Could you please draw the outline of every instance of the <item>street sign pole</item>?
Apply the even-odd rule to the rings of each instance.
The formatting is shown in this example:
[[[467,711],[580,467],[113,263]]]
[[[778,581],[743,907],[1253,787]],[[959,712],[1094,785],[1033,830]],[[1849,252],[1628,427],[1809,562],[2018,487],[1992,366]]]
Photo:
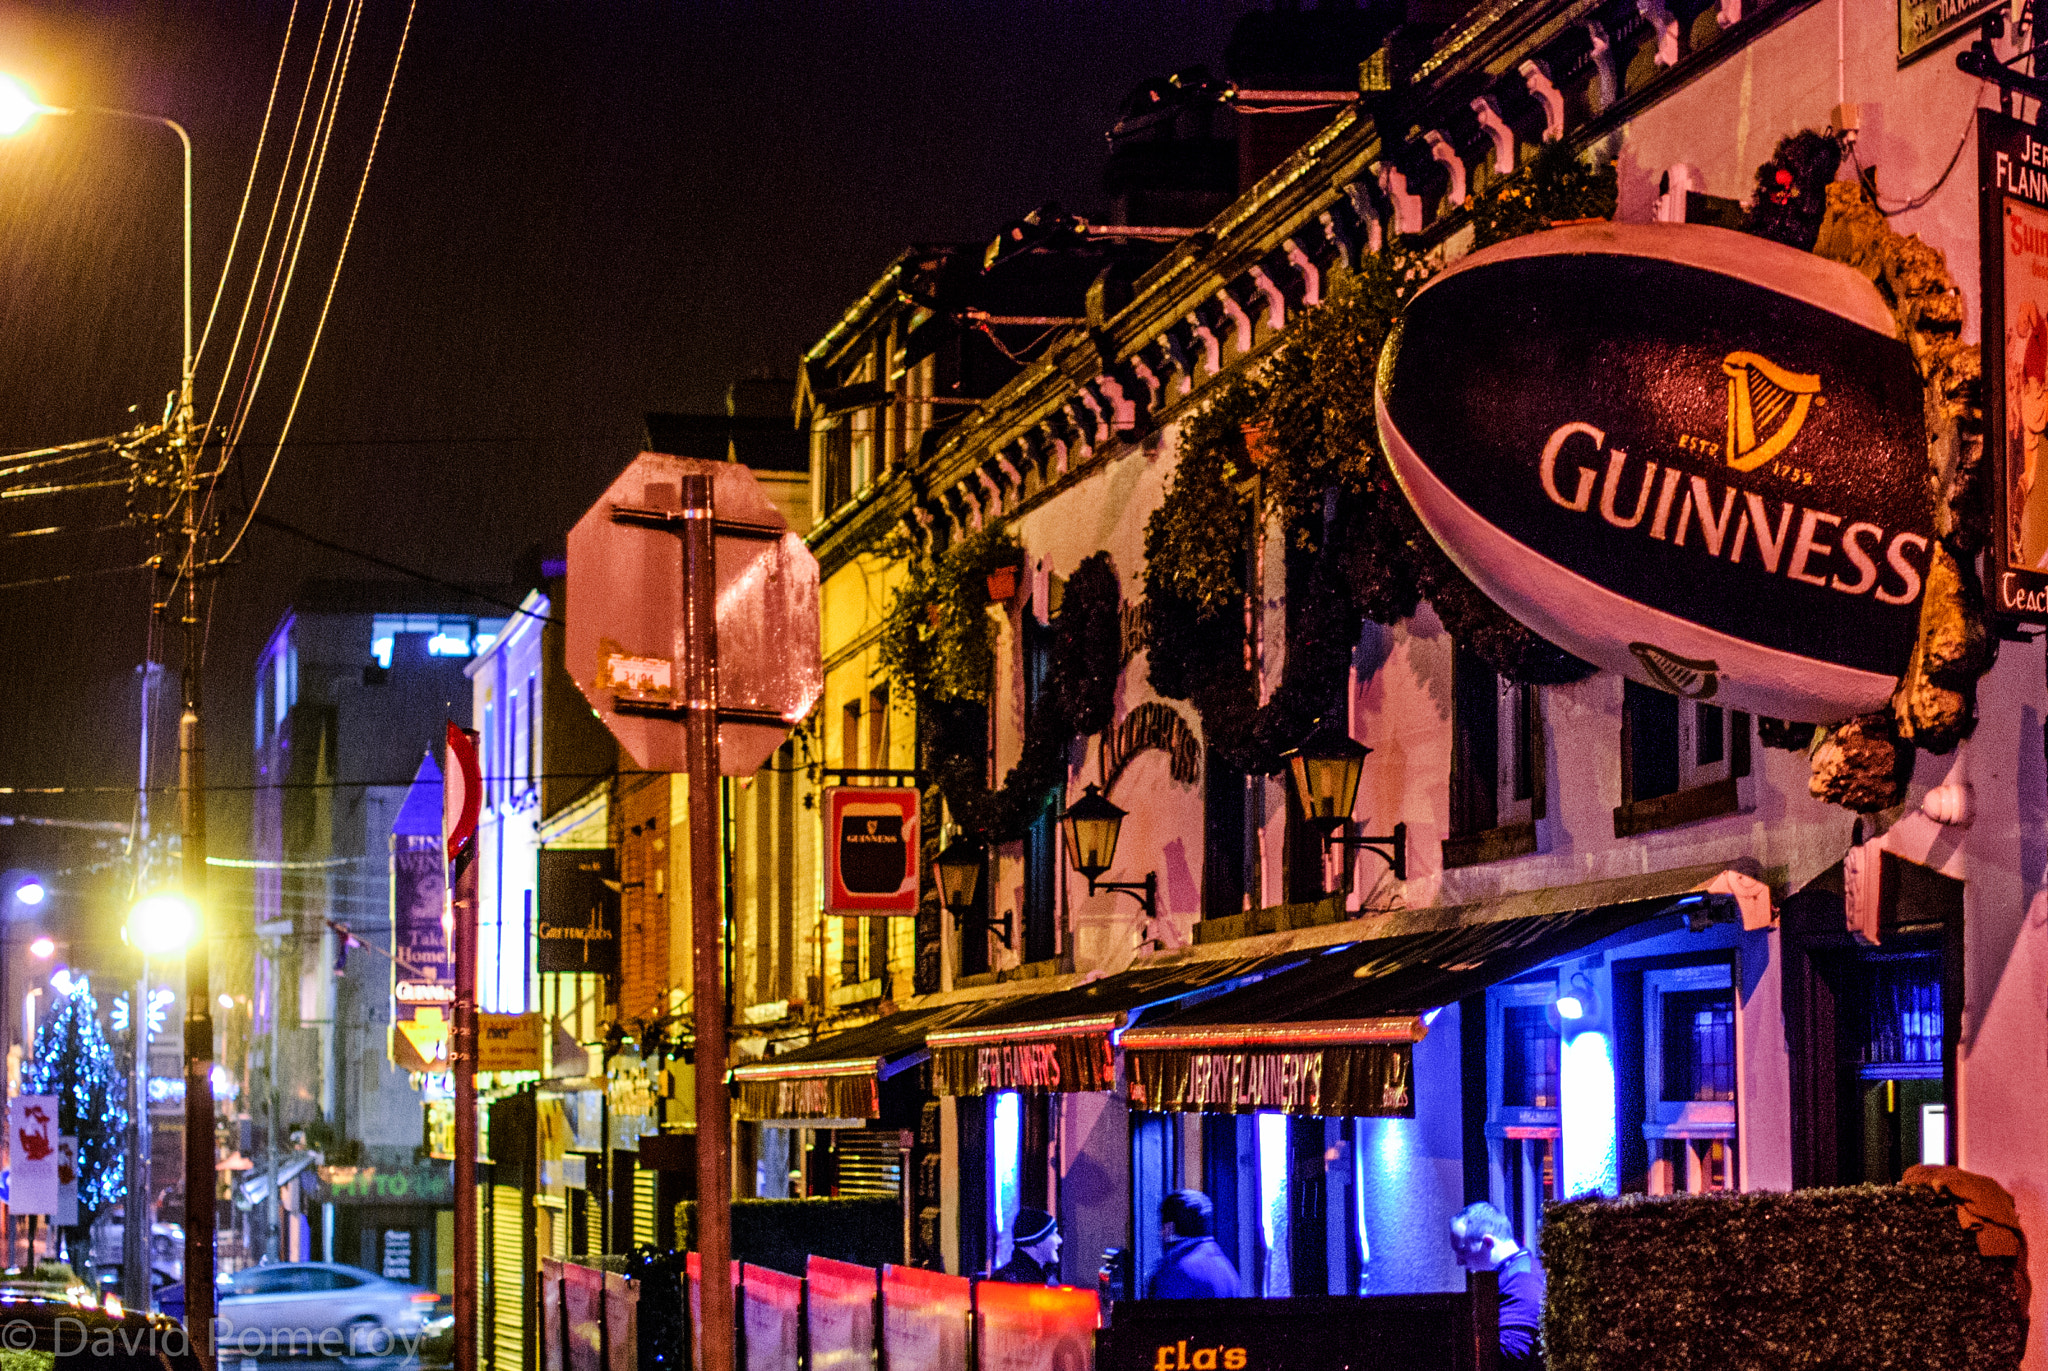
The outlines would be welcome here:
[[[478,1125],[476,1073],[477,1041],[478,866],[475,833],[481,798],[481,777],[473,732],[448,724],[443,823],[444,856],[452,863],[448,895],[450,922],[448,937],[455,961],[455,995],[447,1061],[454,1081],[454,1367],[472,1371],[480,1365],[477,1357],[479,1333],[477,1291],[480,1283],[477,1181]]]
[[[735,1316],[730,1268],[730,1129],[722,955],[723,928],[719,841],[718,653],[714,517],[711,478],[694,474],[681,477],[682,689],[687,766],[698,1173],[697,1240],[704,1275],[701,1288],[703,1371],[733,1371]]]

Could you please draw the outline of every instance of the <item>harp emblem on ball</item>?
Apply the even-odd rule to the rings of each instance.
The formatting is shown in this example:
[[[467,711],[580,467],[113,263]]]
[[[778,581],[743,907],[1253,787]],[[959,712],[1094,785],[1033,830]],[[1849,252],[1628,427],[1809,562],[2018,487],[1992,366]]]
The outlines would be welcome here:
[[[1821,389],[1820,376],[1790,372],[1755,352],[1739,351],[1729,354],[1721,364],[1727,379],[1727,464],[1737,471],[1755,471],[1783,453],[1800,431]]]
[[[1718,664],[1715,660],[1686,658],[1644,642],[1633,642],[1628,646],[1655,684],[1672,693],[1688,699],[1703,700],[1711,699],[1718,691]]]

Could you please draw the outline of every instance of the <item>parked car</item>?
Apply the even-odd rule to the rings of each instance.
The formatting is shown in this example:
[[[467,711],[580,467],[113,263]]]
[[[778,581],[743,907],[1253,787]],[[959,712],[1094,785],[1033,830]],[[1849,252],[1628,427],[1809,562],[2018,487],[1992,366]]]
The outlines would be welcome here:
[[[340,1346],[352,1355],[380,1355],[395,1350],[394,1344],[416,1342],[439,1297],[424,1288],[391,1280],[358,1268],[323,1261],[267,1264],[239,1271],[224,1281],[217,1308],[226,1336],[253,1330],[261,1334],[274,1354],[334,1349],[333,1329],[341,1334]]]

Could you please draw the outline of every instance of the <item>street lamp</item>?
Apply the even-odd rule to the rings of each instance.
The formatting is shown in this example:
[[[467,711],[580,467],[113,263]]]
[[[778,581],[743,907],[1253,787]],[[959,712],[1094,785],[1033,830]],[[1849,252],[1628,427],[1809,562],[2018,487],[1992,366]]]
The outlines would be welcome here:
[[[981,843],[962,835],[956,837],[934,860],[934,872],[943,908],[962,921],[974,912],[976,896],[985,860],[985,849]],[[1012,947],[1013,932],[1012,915],[1007,911],[999,925],[991,916],[983,920],[984,931],[996,937],[1007,950]]]
[[[191,443],[193,375],[192,325],[193,151],[190,135],[180,123],[165,116],[103,106],[59,107],[38,102],[18,81],[0,77],[0,132],[19,131],[38,115],[96,114],[161,125],[177,135],[183,155],[182,210],[182,333],[179,383],[171,420],[171,447],[177,466],[183,562],[175,589],[182,590],[183,653],[179,734],[179,788],[183,890],[194,905],[184,936],[187,1016],[184,1025],[186,1194],[185,1263],[188,1326],[198,1358],[207,1365],[213,1361],[215,1138],[213,1099],[210,1087],[213,1052],[209,950],[196,905],[206,886],[205,791],[201,717],[199,578],[204,527],[197,508],[200,479],[199,454]]]
[[[1139,902],[1148,921],[1157,919],[1157,872],[1148,872],[1141,881],[1121,882],[1100,879],[1113,863],[1121,825],[1128,812],[1101,795],[1098,785],[1088,784],[1082,797],[1068,805],[1061,817],[1071,866],[1088,879],[1090,896],[1104,890],[1127,893]]]
[[[1397,823],[1389,835],[1354,835],[1352,818],[1364,760],[1372,750],[1326,719],[1319,720],[1303,743],[1285,755],[1306,822],[1322,832],[1325,848],[1363,849],[1372,851],[1388,863],[1396,880],[1406,880],[1406,822]],[[1350,889],[1350,864],[1346,863],[1346,889]]]
[[[31,877],[16,887],[12,897],[21,905],[32,908],[41,905],[47,896],[47,888],[38,880]]]
[[[193,370],[192,335],[193,320],[192,301],[192,203],[193,151],[189,133],[179,122],[164,116],[104,106],[59,107],[40,102],[20,80],[0,73],[0,136],[11,136],[24,130],[39,115],[63,116],[85,113],[159,124],[178,136],[183,154],[182,343],[177,418],[181,436],[191,415]]]

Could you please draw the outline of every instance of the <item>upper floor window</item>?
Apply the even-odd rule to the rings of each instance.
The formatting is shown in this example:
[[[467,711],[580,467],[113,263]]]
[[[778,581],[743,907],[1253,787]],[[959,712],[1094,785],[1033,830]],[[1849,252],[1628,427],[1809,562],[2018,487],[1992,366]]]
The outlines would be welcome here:
[[[416,615],[376,615],[372,622],[371,654],[380,666],[389,669],[397,635],[427,635],[427,653],[433,656],[465,658],[485,652],[502,632],[505,621],[501,619],[476,619],[452,616]]]
[[[1616,836],[1625,836],[1733,812],[1739,807],[1734,781],[1749,774],[1751,759],[1750,716],[1701,701],[1691,701],[1626,679],[1623,684],[1622,757],[1622,805],[1615,810]]]
[[[1465,866],[1537,850],[1534,821],[1543,817],[1545,788],[1541,696],[1537,686],[1502,680],[1479,658],[1463,648],[1454,648],[1449,839],[1444,845],[1446,867]]]

